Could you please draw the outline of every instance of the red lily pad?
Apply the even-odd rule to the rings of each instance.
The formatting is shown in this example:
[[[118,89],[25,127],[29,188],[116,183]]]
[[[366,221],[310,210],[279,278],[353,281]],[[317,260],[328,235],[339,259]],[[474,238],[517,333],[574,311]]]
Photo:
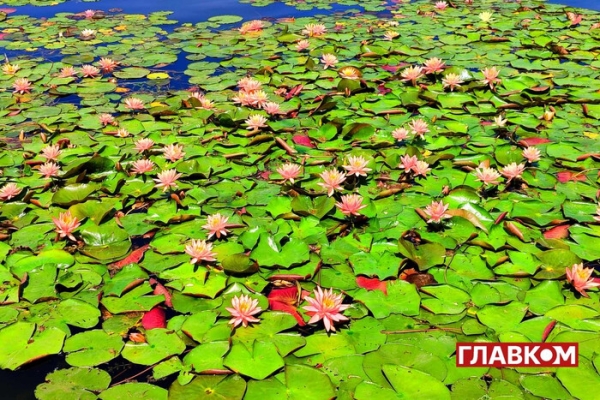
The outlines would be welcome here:
[[[145,313],[142,319],[142,324],[145,330],[149,330],[159,328],[166,328],[166,318],[165,311],[160,307],[154,307],[149,311]]]
[[[362,276],[356,277],[356,282],[359,287],[366,289],[370,291],[375,290],[379,290],[383,292],[383,293],[387,295],[387,281],[382,281],[376,278],[367,278]]]
[[[583,174],[579,173],[575,173],[571,171],[562,171],[557,173],[557,179],[562,183],[566,183],[570,181],[585,181],[587,177]]]
[[[564,239],[568,237],[569,235],[569,231],[570,225],[558,225],[544,232],[544,237],[547,239]]]

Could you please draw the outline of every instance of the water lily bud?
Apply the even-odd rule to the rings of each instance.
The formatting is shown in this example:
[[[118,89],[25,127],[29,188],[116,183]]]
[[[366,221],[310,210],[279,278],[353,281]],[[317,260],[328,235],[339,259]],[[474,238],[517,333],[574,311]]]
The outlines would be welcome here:
[[[47,142],[47,135],[46,137],[45,133],[42,132],[40,135],[42,142],[45,143]]]
[[[553,118],[555,114],[553,111],[547,110],[546,110],[543,115],[543,119],[547,121],[551,121]]]

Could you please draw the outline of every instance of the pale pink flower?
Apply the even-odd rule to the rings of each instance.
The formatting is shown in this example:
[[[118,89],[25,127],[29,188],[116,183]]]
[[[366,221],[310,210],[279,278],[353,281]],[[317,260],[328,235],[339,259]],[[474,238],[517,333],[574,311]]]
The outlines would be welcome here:
[[[115,61],[109,58],[104,58],[104,57],[100,59],[98,63],[100,67],[103,72],[108,73],[113,72],[116,67],[118,66],[118,62]]]
[[[435,3],[435,8],[441,11],[445,10],[448,6],[448,4],[444,1],[439,1]]]
[[[247,99],[248,105],[258,108],[262,108],[268,101],[268,95],[262,90],[258,90],[250,93],[247,93]]]
[[[509,164],[500,170],[500,173],[510,181],[516,178],[520,178],[525,168],[525,165],[521,163],[517,165],[515,162]]]
[[[399,168],[404,169],[404,172],[407,173],[411,172],[416,165],[419,160],[418,160],[417,156],[409,156],[408,154],[404,154],[406,155],[400,157],[401,161]]]
[[[308,40],[304,39],[301,39],[303,40],[299,40],[296,44],[295,47],[298,52],[303,51],[309,49],[310,45],[310,43]]]
[[[423,76],[422,72],[423,70],[421,67],[417,66],[412,66],[404,69],[401,74],[402,79],[400,80],[404,82],[411,81],[414,86],[416,86],[416,84],[417,80]]]
[[[355,67],[349,66],[350,67],[345,67],[340,70],[339,73],[340,77],[346,79],[355,80],[359,80],[361,76],[361,71]]]
[[[179,173],[174,169],[168,169],[170,170],[165,170],[158,174],[156,179],[152,179],[157,183],[156,188],[162,188],[163,193],[172,187],[175,188],[177,187],[177,180],[183,175]]]
[[[285,163],[275,170],[286,180],[289,180],[293,185],[296,178],[300,175],[301,169],[300,165],[295,164],[291,163]]]
[[[125,107],[131,110],[141,110],[145,109],[144,103],[141,99],[133,97],[132,97],[125,99]]]
[[[402,127],[396,129],[392,132],[392,136],[397,140],[400,141],[405,140],[408,136],[409,132],[406,128]]]
[[[232,101],[236,104],[240,104],[243,106],[252,106],[253,104],[254,99],[250,92],[246,92],[241,90],[237,93],[237,95],[233,97]]]
[[[42,149],[42,157],[44,157],[49,161],[55,161],[61,153],[60,146],[58,145],[47,145],[46,147]]]
[[[226,228],[230,225],[227,222],[229,218],[224,216],[219,213],[211,215],[207,216],[207,224],[203,225],[203,228],[209,231],[208,239],[215,235],[218,239],[222,236],[226,236],[229,232]]]
[[[481,71],[484,77],[484,78],[481,82],[488,85],[492,89],[494,89],[494,85],[500,83],[501,83],[501,81],[498,77],[500,71],[495,67],[490,67],[492,68],[487,68]]]
[[[440,223],[443,219],[452,217],[449,215],[445,213],[448,209],[449,205],[444,205],[443,201],[436,202],[432,200],[432,203],[426,207],[424,211],[429,218],[426,223]]]
[[[179,145],[172,144],[166,146],[162,149],[164,156],[167,160],[171,162],[175,162],[184,157],[185,153],[184,151],[183,153],[183,146]]]
[[[87,39],[94,39],[92,38],[96,35],[97,31],[92,29],[84,29],[81,31],[81,35],[84,40]]]
[[[417,136],[420,136],[423,140],[424,138],[425,133],[429,132],[428,126],[427,122],[422,119],[414,119],[408,124],[411,129],[412,133]]]
[[[85,78],[86,77],[92,78],[97,76],[100,74],[100,70],[96,67],[92,65],[83,65],[81,69],[82,76]]]
[[[578,14],[571,12],[567,12],[566,14],[571,24],[572,25],[576,25],[580,23],[583,19],[583,15]]]
[[[141,159],[133,162],[132,165],[133,166],[132,171],[135,174],[144,174],[144,173],[152,171],[154,167],[154,163],[150,160],[146,159]]]
[[[203,261],[211,262],[215,260],[216,253],[212,252],[213,244],[204,240],[191,240],[190,244],[187,244],[185,248],[185,252],[193,258],[189,261],[193,264]]]
[[[391,30],[389,30],[384,33],[384,39],[387,40],[391,41],[395,38],[399,36],[399,33],[395,31]]]
[[[250,322],[259,322],[260,320],[254,316],[262,311],[261,307],[258,306],[258,299],[253,299],[246,295],[240,295],[239,297],[235,296],[232,300],[232,308],[225,308],[233,317],[228,324],[233,324],[234,327],[238,326],[241,324],[246,328]]]
[[[323,35],[326,31],[327,30],[324,24],[306,24],[304,30],[302,30],[302,33],[310,37],[317,37]]]
[[[119,128],[117,131],[116,136],[121,138],[125,138],[129,136],[130,134],[130,132],[125,128]]]
[[[77,72],[74,67],[70,66],[64,66],[60,71],[58,76],[61,78],[66,78],[75,76],[77,73]]]
[[[244,77],[237,82],[237,84],[240,90],[247,92],[252,92],[261,88],[262,84],[257,80],[253,78],[249,77]]]
[[[315,323],[323,319],[326,331],[335,331],[334,322],[345,321],[349,319],[340,313],[351,306],[342,304],[343,298],[343,294],[334,294],[332,289],[323,291],[320,286],[314,290],[314,298],[310,297],[305,297],[305,300],[311,305],[303,307],[311,317],[308,323]]]
[[[245,121],[248,130],[259,130],[260,128],[264,128],[268,126],[266,125],[267,119],[263,116],[259,114],[253,114],[247,119]]]
[[[105,113],[98,115],[100,121],[103,126],[109,125],[116,125],[114,117],[112,115]]]
[[[500,174],[493,168],[488,168],[480,164],[479,168],[475,169],[475,174],[477,178],[476,180],[481,182],[485,185],[498,185],[499,183],[498,179],[500,178]]]
[[[200,92],[196,91],[191,91],[189,95],[190,98],[195,98],[199,100],[202,100],[200,99],[204,98],[204,94]]]
[[[263,21],[259,20],[255,20],[244,23],[239,29],[239,30],[241,34],[245,34],[249,32],[257,32],[261,31],[264,27],[264,25]]]
[[[371,169],[366,167],[369,162],[361,156],[348,156],[346,165],[343,165],[343,168],[347,170],[347,175],[363,176],[367,176],[367,172],[371,172]]]
[[[39,172],[44,178],[49,179],[47,178],[58,176],[59,171],[60,173],[60,168],[56,163],[52,162],[47,162],[43,164],[39,167]]]
[[[11,182],[3,186],[0,190],[0,200],[9,200],[15,197],[21,193],[22,189],[17,186],[16,184]]]
[[[450,88],[450,91],[453,91],[455,88],[460,87],[463,82],[463,81],[460,76],[460,75],[452,73],[447,73],[442,80],[443,86],[445,88]]]
[[[323,171],[320,175],[324,182],[317,183],[321,186],[327,190],[328,196],[331,197],[335,190],[343,190],[341,184],[346,180],[346,174],[335,169]]]
[[[152,148],[155,144],[153,140],[148,138],[142,138],[135,142],[135,149],[140,153],[142,153]]]
[[[12,85],[14,89],[13,93],[25,94],[30,92],[32,88],[32,85],[30,81],[29,81],[25,78],[17,78],[13,83]]]
[[[424,178],[430,170],[429,165],[427,162],[423,161],[417,161],[416,165],[412,167],[412,169],[416,176],[422,175]]]
[[[92,19],[94,16],[96,11],[89,9],[84,12],[85,19]]]
[[[533,163],[540,160],[541,156],[540,150],[532,146],[524,149],[522,152],[523,157],[526,158],[529,163]]]
[[[59,218],[52,218],[53,221],[56,227],[56,233],[58,233],[60,238],[68,237],[68,238],[76,242],[76,238],[73,235],[73,231],[80,226],[80,222],[77,217],[73,216],[69,210],[67,212],[59,214]]]
[[[424,63],[424,67],[423,69],[426,74],[430,74],[439,72],[443,71],[445,67],[445,64],[441,59],[434,57],[429,59]]]
[[[269,114],[270,115],[276,115],[281,113],[279,104],[275,102],[267,102],[262,106],[263,110]]]
[[[593,268],[583,268],[583,263],[578,264],[574,264],[571,268],[566,268],[567,281],[572,285],[574,289],[580,293],[583,297],[589,297],[585,290],[588,289],[600,286],[600,283],[595,281],[591,276],[594,270]]]
[[[204,97],[203,97],[199,99],[200,103],[200,107],[204,109],[210,110],[215,108],[215,104],[210,100]]]
[[[362,196],[355,194],[351,194],[349,195],[341,196],[341,202],[334,203],[340,210],[343,214],[348,215],[353,215],[357,216],[361,214],[359,211],[367,206],[362,204],[363,198]]]
[[[339,62],[336,56],[332,54],[327,53],[322,55],[322,57],[320,61],[324,64],[324,69],[326,69],[329,67],[333,67]]]

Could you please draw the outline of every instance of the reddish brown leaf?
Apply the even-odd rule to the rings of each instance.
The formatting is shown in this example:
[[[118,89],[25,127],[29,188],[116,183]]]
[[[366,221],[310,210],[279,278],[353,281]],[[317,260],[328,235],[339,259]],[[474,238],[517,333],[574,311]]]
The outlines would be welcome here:
[[[575,173],[571,171],[562,171],[557,173],[557,178],[561,183],[565,183],[569,181],[585,181],[587,176],[583,175],[585,174]]]
[[[316,147],[311,141],[309,137],[302,135],[296,135],[292,138],[294,142],[294,143],[300,145],[312,148]]]
[[[528,147],[529,146],[534,146],[542,144],[551,142],[550,140],[545,138],[532,137],[530,138],[525,138],[521,140],[518,142],[520,145]]]
[[[561,225],[554,227],[544,232],[544,237],[547,239],[564,239],[568,237],[569,235],[569,231],[570,225]]]
[[[149,245],[145,245],[133,251],[125,258],[110,265],[111,269],[120,269],[127,265],[137,263],[142,259],[145,252],[149,247]]]
[[[151,311],[146,312],[142,318],[142,326],[147,330],[158,328],[166,328],[166,317],[165,312],[160,306],[156,306],[150,310]]]
[[[136,343],[145,343],[146,341],[145,337],[142,333],[136,332],[134,332],[129,334],[129,340]]]
[[[387,295],[387,281],[382,281],[376,278],[367,278],[362,276],[356,277],[356,282],[359,287],[366,289],[370,291],[375,290],[379,290],[383,292],[383,293]]]
[[[172,302],[172,296],[168,289],[155,279],[151,278],[149,281],[150,284],[155,286],[153,294],[156,295],[164,295],[165,297],[165,305],[171,308],[173,307]]]
[[[517,237],[522,241],[525,241],[522,233],[516,225],[515,225],[511,222],[505,222],[504,225],[505,228],[508,232]]]
[[[495,225],[499,224],[503,219],[504,221],[504,219],[508,213],[506,212],[504,212],[500,214],[497,218],[494,223]]]
[[[542,342],[545,342],[549,335],[552,331],[554,328],[556,324],[556,321],[553,320],[547,325],[543,332],[542,337]]]
[[[302,91],[303,87],[303,85],[297,85],[288,92],[285,97],[285,100],[288,100],[297,95]]]
[[[297,304],[299,296],[298,295],[298,288],[295,286],[287,288],[282,288],[274,289],[269,293],[268,298],[269,302],[273,301],[283,303],[289,305],[295,306]]]

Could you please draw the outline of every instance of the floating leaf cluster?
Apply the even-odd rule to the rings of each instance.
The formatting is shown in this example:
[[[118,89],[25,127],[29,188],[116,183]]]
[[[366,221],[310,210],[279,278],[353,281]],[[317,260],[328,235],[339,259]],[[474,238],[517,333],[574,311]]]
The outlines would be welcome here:
[[[71,368],[53,371],[35,391],[39,400],[64,399],[67,386],[73,398],[121,399],[133,395],[147,399],[232,398],[394,398],[467,399],[483,397],[593,399],[597,394],[588,387],[599,384],[599,297],[592,271],[600,257],[598,190],[600,110],[597,13],[576,14],[541,2],[504,3],[481,1],[442,8],[426,3],[396,5],[388,16],[349,12],[322,17],[245,22],[232,29],[218,29],[240,18],[229,16],[195,24],[176,25],[164,12],[147,16],[102,12],[57,15],[43,20],[11,14],[0,25],[0,44],[9,54],[0,74],[0,275],[0,344],[0,367],[14,370],[45,356],[62,353]],[[575,369],[513,369],[455,368],[455,343],[475,340],[497,342],[580,342],[580,366]],[[111,378],[105,365],[120,359],[148,369],[138,380]],[[183,60],[188,65],[182,74],[175,65]]]

